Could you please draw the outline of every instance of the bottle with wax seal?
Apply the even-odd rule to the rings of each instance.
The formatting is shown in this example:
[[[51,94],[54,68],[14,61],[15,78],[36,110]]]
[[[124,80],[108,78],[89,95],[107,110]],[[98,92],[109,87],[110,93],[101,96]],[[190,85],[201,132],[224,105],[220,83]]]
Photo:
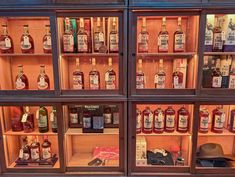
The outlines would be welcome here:
[[[153,122],[154,126],[153,131],[155,133],[162,133],[164,132],[165,122],[164,112],[161,108],[157,108],[154,112],[154,124]]]

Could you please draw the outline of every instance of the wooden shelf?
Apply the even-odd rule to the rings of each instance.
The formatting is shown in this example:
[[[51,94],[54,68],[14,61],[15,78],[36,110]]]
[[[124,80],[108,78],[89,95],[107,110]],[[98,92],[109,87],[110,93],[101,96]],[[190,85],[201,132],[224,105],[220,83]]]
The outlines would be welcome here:
[[[235,52],[204,52],[204,55],[208,56],[213,55],[235,55]]]
[[[185,52],[183,53],[137,53],[137,56],[148,57],[155,57],[159,56],[160,58],[160,56],[165,57],[181,57],[190,58],[197,54],[196,52]]]
[[[41,57],[46,56],[44,57],[52,56],[52,54],[37,53],[29,54],[18,53],[14,53],[12,54],[0,54],[0,57],[21,57],[28,56],[32,57],[33,56],[38,57],[36,56],[40,57],[39,56]]]
[[[235,133],[233,133],[229,131],[226,129],[224,129],[223,133],[215,133],[210,131],[207,133],[198,133],[198,136],[235,136]]]
[[[69,128],[66,133],[66,135],[81,135],[90,136],[88,135],[92,136],[97,135],[103,136],[101,135],[118,135],[119,133],[119,129],[117,128],[104,128],[104,132],[102,133],[84,133],[82,132],[82,128]]]
[[[119,55],[119,53],[62,53],[61,56],[64,57],[118,57]]]
[[[25,131],[15,132],[11,130],[7,131],[4,133],[2,134],[7,135],[12,135],[21,136],[34,135],[39,136],[48,135],[52,136],[51,135],[57,136],[58,134],[59,133],[55,133],[50,130],[48,132],[44,133],[40,133],[37,128],[36,130],[35,128],[35,131],[33,132],[27,133],[23,132]]]
[[[70,159],[69,159],[68,163],[68,167],[84,166],[88,166],[88,164],[93,158],[93,157],[92,153],[84,152],[80,153],[74,153]],[[105,164],[107,165],[103,166],[97,166],[100,167],[118,167],[119,165],[119,160],[107,160]]]
[[[138,136],[190,136],[191,134],[187,132],[188,133],[180,133],[176,131],[175,131],[171,133],[164,132],[160,134],[153,133],[149,134],[146,134],[142,133],[136,135]]]

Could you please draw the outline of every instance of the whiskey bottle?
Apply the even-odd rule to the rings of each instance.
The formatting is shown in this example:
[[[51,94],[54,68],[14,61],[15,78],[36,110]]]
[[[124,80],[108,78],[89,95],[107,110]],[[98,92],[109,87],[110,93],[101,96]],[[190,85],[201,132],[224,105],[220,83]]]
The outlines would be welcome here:
[[[28,144],[28,142],[27,137],[23,137],[23,144],[21,149],[20,150],[19,157],[20,159],[25,161],[30,160],[31,157],[30,148]]]
[[[181,17],[178,17],[178,24],[177,29],[174,34],[174,44],[173,51],[176,52],[184,52],[185,50],[185,35],[182,29],[181,21]]]
[[[65,29],[62,40],[63,40],[63,52],[66,53],[71,53],[75,52],[74,42],[74,38],[73,33],[71,29],[70,19],[69,18],[65,18]]]
[[[235,133],[235,109],[233,109],[232,111],[231,109],[230,117],[229,130],[230,132]]]
[[[173,82],[173,88],[176,89],[182,89],[183,87],[183,78],[184,76],[182,72],[180,72],[180,66],[178,66],[177,65],[176,70],[177,71],[173,72],[173,77],[172,77],[173,79],[172,84]]]
[[[8,35],[7,25],[2,25],[3,31],[2,35],[0,37],[0,47],[1,53],[13,53],[14,51],[13,42],[12,38]]]
[[[216,59],[216,62],[215,69],[213,69],[212,74],[212,88],[221,88],[222,80],[222,76],[220,70],[220,59]]]
[[[145,87],[145,76],[142,69],[142,59],[139,59],[138,62],[138,66],[136,76],[136,89],[144,89]]]
[[[169,47],[168,44],[169,38],[169,34],[167,30],[166,29],[166,17],[163,17],[162,20],[162,28],[158,35],[158,51],[159,53],[164,52],[168,52]]]
[[[21,49],[22,53],[34,53],[34,43],[33,39],[29,33],[29,30],[28,25],[24,25],[23,28],[23,35],[21,37],[20,41]]]
[[[79,119],[77,109],[76,107],[71,107],[69,110],[69,122],[70,128],[75,127],[77,127],[79,123]]]
[[[113,121],[113,125],[119,125],[120,115],[118,106],[116,105],[117,106],[113,107],[112,111]]]
[[[140,109],[137,108],[136,111],[136,134],[137,134],[141,133],[142,127],[142,114],[140,110]]]
[[[11,115],[11,120],[10,118],[12,131],[17,132],[22,131],[23,129],[23,124],[21,120],[22,120],[23,110],[23,108],[21,107],[16,106],[18,107],[13,106],[15,107],[10,107],[10,110],[12,114]]]
[[[181,133],[185,133],[188,132],[189,126],[189,113],[187,109],[186,110],[185,106],[181,107],[178,111],[177,124],[177,131]]]
[[[80,69],[80,62],[79,58],[76,58],[76,69],[73,73],[73,89],[77,90],[81,90],[84,89],[84,74]]]
[[[84,132],[89,132],[92,128],[92,116],[90,112],[90,111],[85,109],[83,112],[83,116],[82,120],[83,126],[83,132],[86,133]]]
[[[224,52],[234,52],[235,50],[235,25],[232,21],[232,18],[230,18],[230,21],[228,25],[226,37],[224,45]]]
[[[165,123],[164,112],[161,108],[157,108],[154,112],[154,116],[153,123],[154,121],[153,125],[154,124],[153,132],[156,133],[163,133],[164,129],[165,125],[164,127]]]
[[[232,59],[232,63],[231,68],[229,75],[229,88],[231,89],[235,89],[235,59]]]
[[[15,82],[15,86],[16,90],[25,90],[29,89],[29,85],[27,76],[24,74],[23,69],[23,65],[18,65],[18,75],[16,77]]]
[[[221,71],[222,79],[221,87],[224,88],[228,88],[229,84],[229,77],[230,67],[232,60],[232,56],[228,56],[226,57],[222,57],[220,71]]]
[[[57,121],[56,108],[54,105],[53,108],[50,114],[50,118],[52,130],[52,132],[57,133]]]
[[[223,51],[224,39],[223,40],[224,36],[224,31],[223,33],[221,25],[222,19],[218,19],[220,18],[216,16],[215,18],[216,26],[214,27],[213,34],[213,52],[221,52]]]
[[[104,35],[104,34],[101,27],[102,27],[101,25],[101,21],[100,17],[97,17],[97,20],[96,29],[94,33],[94,52],[98,52],[100,51],[100,47],[104,45],[104,40],[105,42]]]
[[[167,106],[169,107],[165,110],[165,131],[169,133],[174,132],[175,128],[175,111],[171,106]]]
[[[142,125],[143,125],[142,129],[143,127],[142,131],[143,133],[148,134],[152,133],[153,127],[153,114],[151,110],[150,111],[150,107],[147,106],[143,112],[142,114],[143,118],[142,119]]]
[[[109,90],[117,89],[116,88],[116,74],[112,67],[112,58],[109,58],[108,61],[108,66],[109,66],[108,70],[105,74],[105,88]]]
[[[27,105],[25,108],[25,111],[22,117],[21,121],[23,124],[23,128],[25,133],[29,133],[34,131],[34,114],[30,113],[29,107]]]
[[[159,89],[163,89],[165,88],[166,78],[166,74],[164,70],[163,63],[163,59],[160,59],[159,62],[159,69],[158,73],[156,73],[154,78],[155,88]]]
[[[111,125],[113,121],[112,120],[112,115],[111,108],[109,106],[105,106],[104,109],[103,113],[104,121],[105,125]]]
[[[50,25],[45,25],[45,34],[43,38],[43,49],[44,53],[52,53],[52,47],[51,36]]]
[[[141,31],[138,35],[138,53],[148,53],[148,47],[149,37],[149,33],[147,32],[146,23],[146,19],[144,16],[142,19],[142,24]]]
[[[208,109],[204,108],[202,108],[201,110],[200,108],[199,119],[199,132],[202,133],[207,133],[209,130],[209,119],[210,121],[209,113]]]
[[[48,136],[44,136],[44,142],[42,144],[42,159],[50,159],[52,156],[51,147],[51,143],[48,139]]]
[[[204,64],[202,70],[203,70],[202,85],[203,88],[211,88],[212,82],[212,71],[209,66],[208,61],[208,57],[204,57]]]
[[[33,141],[30,147],[31,157],[31,158],[33,161],[41,159],[40,158],[40,144],[37,139],[35,135],[33,138]]]
[[[207,22],[205,34],[205,52],[212,52],[213,44],[213,25],[210,23],[209,22],[207,18]]]
[[[117,27],[116,17],[113,17],[112,20],[112,25],[111,30],[109,36],[109,52],[112,53],[117,53],[119,50],[119,37]]]
[[[92,69],[89,74],[89,80],[90,90],[99,90],[100,88],[100,74],[98,70],[97,72],[96,65],[96,59],[94,58],[92,58]]]
[[[215,133],[223,133],[223,128],[225,120],[225,113],[222,108],[222,106],[220,106],[213,110],[212,125],[211,131]]]
[[[40,134],[41,133],[45,133],[49,131],[48,115],[48,111],[47,110],[44,106],[40,106],[40,107],[37,113],[38,125]]]
[[[38,90],[50,90],[50,83],[48,75],[45,73],[45,65],[40,65],[40,73],[37,79]]]
[[[84,20],[85,19],[81,18],[79,20],[79,29],[77,33],[77,47],[78,53],[87,53],[88,51],[88,36],[84,28]]]

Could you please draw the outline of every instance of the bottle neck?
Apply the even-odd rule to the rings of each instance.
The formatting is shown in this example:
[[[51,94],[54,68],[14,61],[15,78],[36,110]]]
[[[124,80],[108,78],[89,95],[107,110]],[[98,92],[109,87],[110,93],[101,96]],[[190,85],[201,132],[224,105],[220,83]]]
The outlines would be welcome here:
[[[80,64],[78,63],[76,63],[76,71],[80,71]]]
[[[46,28],[46,35],[49,36],[51,35],[50,29],[48,28]]]
[[[18,74],[23,74],[23,68],[22,67],[18,67]]]
[[[45,68],[44,67],[40,69],[40,73],[41,75],[45,75]]]
[[[24,32],[23,33],[24,35],[28,35],[29,33],[28,27],[24,27]]]
[[[3,34],[4,36],[8,35],[7,27],[3,27]]]
[[[67,24],[65,27],[65,33],[69,34],[71,32],[70,27],[71,26]]]

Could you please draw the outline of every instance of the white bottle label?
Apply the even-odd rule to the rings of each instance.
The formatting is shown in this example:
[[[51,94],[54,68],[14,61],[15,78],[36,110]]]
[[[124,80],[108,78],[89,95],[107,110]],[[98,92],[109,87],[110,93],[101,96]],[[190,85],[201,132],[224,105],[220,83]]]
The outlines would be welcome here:
[[[212,87],[215,88],[221,88],[222,81],[222,77],[220,76],[213,76],[212,83]]]
[[[169,128],[174,128],[175,124],[175,115],[167,115],[166,118],[166,127]]]
[[[205,45],[212,45],[213,43],[213,31],[211,30],[207,30],[206,28],[205,37]]]
[[[113,90],[111,89],[115,89],[116,76],[115,75],[111,75],[107,72],[106,71],[105,77],[105,81],[106,89]]]
[[[48,88],[48,83],[46,82],[44,77],[40,77],[38,84],[38,89],[40,90],[44,90]]]
[[[229,72],[230,66],[227,62],[225,63],[221,66],[221,72],[222,76],[229,76]]]
[[[63,34],[63,47],[65,52],[73,52],[74,50],[74,39],[73,35],[69,34],[65,34],[64,36]]]
[[[200,122],[200,129],[208,129],[209,125],[209,117],[203,116],[202,115]]]
[[[232,30],[229,28],[226,38],[225,43],[225,45],[235,45],[235,30]]]
[[[214,33],[213,48],[215,48],[221,50],[222,50],[223,46],[222,33]]]
[[[188,126],[188,115],[179,115],[178,129],[181,130],[181,129],[185,130]]]
[[[160,36],[159,34],[158,41],[159,51],[162,52],[167,52],[168,50],[168,45],[169,35],[167,34],[161,34]]]
[[[69,114],[70,118],[70,123],[75,124],[79,123],[78,122],[78,114],[76,113],[71,113]]]
[[[154,80],[155,85],[156,83],[156,88],[162,89],[165,88],[165,84],[166,76],[163,76],[156,74]]]
[[[152,129],[153,123],[153,114],[151,113],[148,114],[150,115],[144,115],[144,128],[147,129]]]
[[[73,78],[73,89],[74,89],[78,90],[83,89],[82,78],[82,76],[80,75],[74,75]]]
[[[179,80],[179,76],[174,76],[173,81],[173,88],[178,89],[182,89],[183,87],[183,83],[180,83]]]
[[[175,47],[174,45],[175,51],[184,51],[185,39],[185,35],[183,34],[175,34]]]
[[[16,83],[16,88],[17,90],[21,90],[25,88],[26,85],[25,84],[22,80],[21,78],[17,78],[16,82],[15,85]]]
[[[51,152],[51,148],[49,147],[47,148],[42,148],[42,158],[44,159],[48,159],[52,157]]]
[[[77,35],[77,42],[78,40],[77,44],[77,48],[78,52],[87,52],[88,50],[88,44],[87,35]]]
[[[235,75],[230,75],[229,78],[229,88],[231,89],[235,89]],[[235,122],[235,121],[234,120],[234,122]]]
[[[119,44],[118,34],[110,34],[110,39],[109,44],[110,42],[110,51],[116,51],[116,53],[119,49],[118,43]]]
[[[27,122],[28,114],[26,113],[24,114],[23,115],[21,121],[22,123]]]
[[[138,42],[139,52],[144,52],[148,51],[148,45],[149,35],[147,34],[139,34],[138,37]]]
[[[94,90],[98,90],[99,88],[99,76],[97,75],[90,75],[90,89]]]
[[[156,129],[163,129],[164,127],[164,116],[161,112],[157,115],[159,116],[155,116],[155,126],[154,124],[155,128]]]
[[[223,114],[221,115],[215,115],[215,119],[214,126],[215,129],[222,129],[224,124],[225,119],[225,115]]]
[[[136,76],[136,89],[144,89],[144,83],[145,79],[144,76]]]
[[[119,123],[119,112],[114,112],[113,115],[113,123],[114,125],[118,125]]]
[[[47,36],[45,41],[43,43],[43,49],[48,50],[52,49],[51,41],[51,37],[49,36]]]
[[[11,42],[10,38],[6,37],[8,38],[5,38],[5,47],[8,48],[6,49],[11,48]]]
[[[39,155],[40,151],[39,153],[39,148],[32,148],[31,151],[31,156],[32,160],[36,160],[39,159],[40,156]]]
[[[91,128],[92,126],[91,121],[91,117],[83,117],[83,128]]]
[[[25,160],[29,160],[30,156],[31,155],[27,153],[23,153],[23,159]]]
[[[111,124],[112,122],[112,114],[110,113],[106,113],[108,114],[104,113],[103,116],[104,116],[104,120],[105,124]]]
[[[136,129],[141,129],[142,125],[141,118],[141,114],[138,114],[137,116],[136,125]]]
[[[38,127],[47,127],[48,126],[47,122],[48,124],[47,120],[49,118],[45,115],[46,116],[39,114],[39,120]]]

